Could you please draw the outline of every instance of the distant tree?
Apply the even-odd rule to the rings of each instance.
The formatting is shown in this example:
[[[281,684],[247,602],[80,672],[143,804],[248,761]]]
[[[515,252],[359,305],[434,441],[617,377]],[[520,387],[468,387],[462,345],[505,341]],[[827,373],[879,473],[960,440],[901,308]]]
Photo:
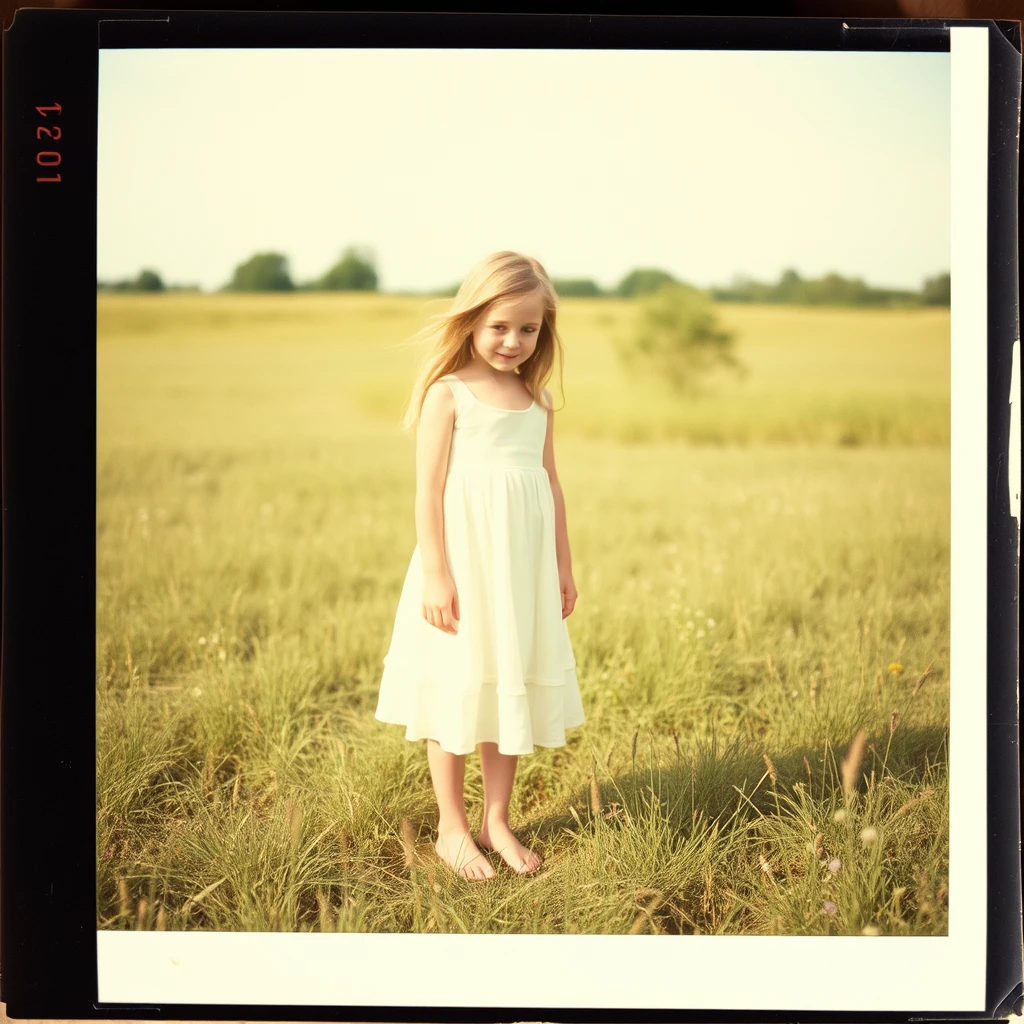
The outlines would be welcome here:
[[[814,304],[834,305],[843,303],[846,296],[845,281],[840,275],[831,271],[818,281],[808,282],[807,300]]]
[[[440,298],[453,297],[457,294],[460,284],[456,283],[445,287],[438,288],[428,293],[432,297]]]
[[[667,272],[659,269],[649,268],[638,268],[627,274],[619,283],[616,289],[616,294],[625,298],[630,298],[655,292],[664,285],[677,283],[675,278]]]
[[[376,291],[378,287],[378,278],[372,254],[359,250],[354,247],[349,247],[344,251],[339,259],[317,282],[316,286],[324,290],[341,291]]]
[[[909,307],[921,304],[921,295],[910,291],[874,287],[867,285],[862,278],[845,278],[834,271],[819,279],[804,279],[794,269],[786,269],[776,284],[769,285],[741,276],[734,277],[731,286],[711,288],[710,295],[714,300],[724,302],[754,302],[806,305],[894,307]]]
[[[772,290],[772,301],[785,302],[796,302],[800,301],[803,288],[803,282],[798,272],[791,268],[784,271],[778,283]]]
[[[716,301],[731,302],[764,302],[771,301],[770,294],[773,290],[771,286],[758,282],[744,275],[734,275],[730,286],[723,288],[719,287],[710,289],[710,297]]]
[[[734,353],[734,335],[719,326],[713,305],[706,293],[675,281],[642,298],[635,332],[628,340],[618,342],[619,353],[628,364],[636,365],[667,381],[678,392],[697,391],[700,379],[716,367],[723,366],[742,372],[742,367]]]
[[[290,291],[295,288],[288,270],[288,262],[286,256],[276,253],[268,252],[257,254],[235,268],[234,275],[226,290],[233,291],[260,292],[273,291]]]
[[[97,290],[123,292],[151,292],[164,291],[166,287],[157,272],[149,269],[142,269],[135,278],[105,282],[101,280],[97,280]]]
[[[140,271],[134,283],[134,290],[148,292],[163,291],[165,287],[163,282],[159,275],[154,271],[150,269],[144,269]]]
[[[553,279],[552,283],[557,294],[561,297],[599,297],[604,294],[599,286],[592,279]]]
[[[926,279],[922,289],[922,300],[925,305],[951,305],[951,278],[949,273],[943,273],[934,278]]]

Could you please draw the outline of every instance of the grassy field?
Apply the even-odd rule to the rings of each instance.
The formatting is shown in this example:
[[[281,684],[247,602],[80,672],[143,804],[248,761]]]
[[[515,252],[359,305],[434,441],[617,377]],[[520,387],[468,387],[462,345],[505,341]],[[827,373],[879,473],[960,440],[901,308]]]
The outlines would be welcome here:
[[[177,296],[99,297],[97,654],[98,922],[104,928],[622,933],[945,934],[948,866],[949,420],[948,311],[889,312],[722,306],[722,319],[737,331],[745,379],[719,378],[699,400],[675,403],[657,382],[622,374],[611,343],[633,315],[629,303],[577,300],[563,305],[566,407],[557,416],[557,455],[567,503],[579,604],[569,623],[588,720],[565,747],[522,758],[512,821],[546,856],[543,872],[471,886],[456,880],[431,854],[433,810],[424,749],[371,717],[398,595],[414,542],[412,441],[395,428],[416,353],[399,344],[437,304],[383,296]],[[482,800],[476,758],[466,772],[471,821]]]

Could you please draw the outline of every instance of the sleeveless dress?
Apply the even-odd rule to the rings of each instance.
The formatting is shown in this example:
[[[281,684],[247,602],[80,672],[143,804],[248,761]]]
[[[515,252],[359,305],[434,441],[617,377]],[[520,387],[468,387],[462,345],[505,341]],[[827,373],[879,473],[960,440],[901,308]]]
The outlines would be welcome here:
[[[443,496],[445,550],[461,613],[456,635],[448,634],[428,623],[422,615],[423,574],[419,546],[414,549],[400,596],[391,642],[386,655],[375,718],[406,727],[407,740],[433,739],[452,754],[467,754],[480,742],[495,742],[501,754],[530,754],[535,746],[556,747],[566,744],[565,729],[583,724],[584,716],[568,629],[561,615],[561,597],[555,546],[555,507],[549,479],[542,462],[548,413],[536,401],[526,410],[501,409],[481,402],[457,376],[442,377],[454,393],[456,413]]]

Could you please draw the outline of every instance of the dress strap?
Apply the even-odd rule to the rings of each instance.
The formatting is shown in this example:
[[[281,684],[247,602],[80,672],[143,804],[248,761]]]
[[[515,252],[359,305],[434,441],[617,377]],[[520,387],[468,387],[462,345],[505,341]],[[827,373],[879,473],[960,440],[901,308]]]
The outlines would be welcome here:
[[[460,416],[464,410],[474,399],[472,392],[465,383],[458,378],[455,374],[449,374],[439,379],[447,383],[452,391],[456,406],[456,417]]]

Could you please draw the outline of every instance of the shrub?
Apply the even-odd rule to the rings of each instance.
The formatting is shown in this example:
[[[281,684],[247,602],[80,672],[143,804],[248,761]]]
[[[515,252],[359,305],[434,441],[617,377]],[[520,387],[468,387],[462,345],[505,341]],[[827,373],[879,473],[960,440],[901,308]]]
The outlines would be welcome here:
[[[705,293],[684,284],[671,282],[641,301],[635,333],[628,340],[618,342],[619,353],[626,361],[662,378],[676,391],[696,391],[701,378],[717,367],[724,366],[738,371],[742,369],[734,353],[734,335],[719,326],[713,305]]]

